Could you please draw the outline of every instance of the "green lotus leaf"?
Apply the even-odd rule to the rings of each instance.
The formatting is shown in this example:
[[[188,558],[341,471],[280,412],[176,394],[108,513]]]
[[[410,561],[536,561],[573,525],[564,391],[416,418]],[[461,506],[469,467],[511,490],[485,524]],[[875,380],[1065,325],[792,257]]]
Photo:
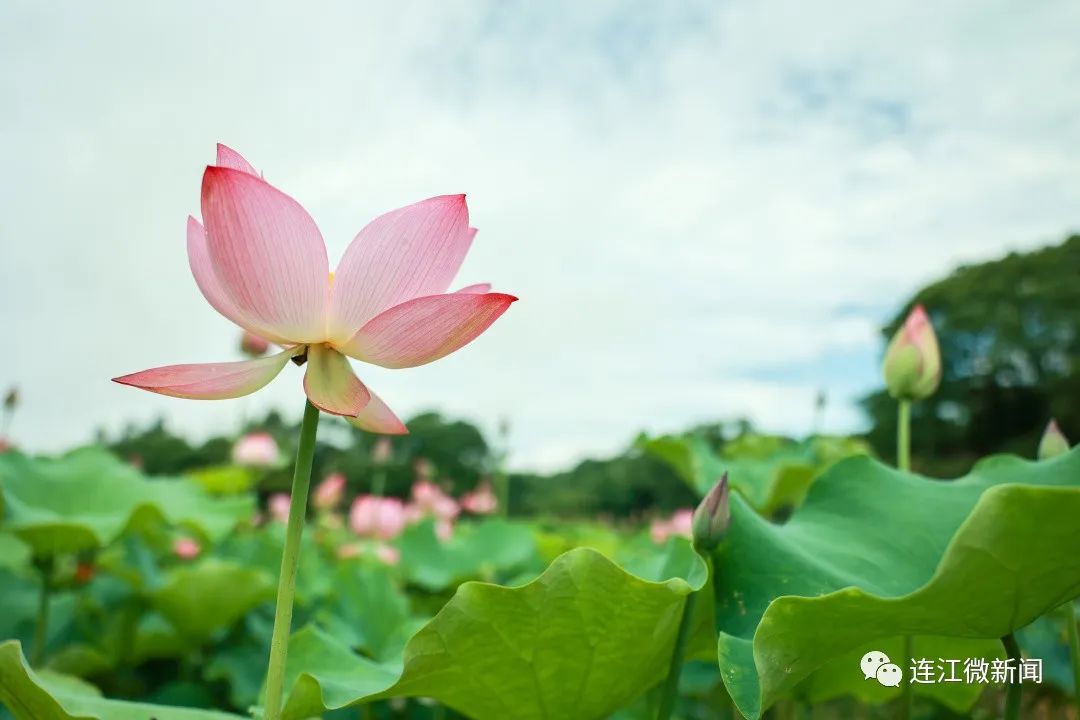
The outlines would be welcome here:
[[[49,673],[40,676],[30,669],[22,654],[20,644],[15,641],[0,642],[0,703],[10,711],[16,720],[146,720],[151,717],[157,720],[243,720],[242,716],[219,712],[109,700],[96,695],[94,689],[67,679],[61,680]]]
[[[326,633],[310,626],[295,635],[290,645],[287,686],[291,687],[284,714],[286,720],[301,720],[336,708],[394,696],[427,696],[476,719],[520,720],[548,718],[567,720],[602,718],[636,698],[666,674],[686,595],[706,583],[707,571],[704,562],[691,553],[685,540],[679,550],[683,574],[652,582],[632,575],[596,551],[582,547],[562,555],[532,583],[512,588],[477,582],[465,583],[435,617],[409,640],[400,663],[380,664],[357,655]]]
[[[396,584],[390,570],[384,566],[364,566],[356,561],[342,563],[334,573],[333,591],[325,607],[316,614],[316,622],[346,645],[363,650],[365,654],[377,660],[389,660],[400,654],[406,642],[424,622],[413,617],[408,599]]]
[[[761,515],[770,516],[800,505],[814,479],[825,469],[844,457],[865,454],[869,451],[864,444],[855,441],[843,442],[836,438],[822,437],[798,444],[776,438],[759,436],[739,440],[726,446],[724,455],[716,454],[704,438],[695,435],[640,438],[638,444],[646,452],[666,462],[693,489],[703,496],[726,471],[732,489],[737,490]]]
[[[219,631],[229,627],[256,606],[274,597],[276,584],[271,576],[262,570],[214,558],[210,558],[188,566],[178,567],[168,573],[164,585],[151,593],[150,602],[154,609],[167,619],[192,646],[198,646],[207,642]]]
[[[208,492],[214,495],[233,495],[248,492],[255,485],[256,475],[255,471],[250,467],[235,465],[221,465],[193,470],[187,473],[191,478]]]
[[[0,492],[5,510],[2,526],[32,548],[34,555],[44,556],[98,549],[112,542],[128,528],[142,528],[162,523],[184,526],[209,541],[220,539],[253,510],[253,499],[243,497],[213,498],[191,481],[183,479],[147,479],[139,471],[99,448],[90,447],[74,451],[58,458],[32,458],[13,451],[0,455]]]
[[[740,495],[732,495],[730,528],[724,542],[714,554],[719,665],[729,692],[744,715],[751,720],[815,672],[835,672],[842,657],[849,667],[846,683],[833,678],[817,685],[866,697],[865,683],[857,663],[859,649],[899,648],[902,635],[915,636],[915,655],[966,658],[972,653],[1000,656],[1000,643],[993,642],[1080,593],[1080,554],[1062,551],[1080,545],[1080,449],[1041,464],[1004,456],[983,461],[965,478],[948,482],[900,473],[863,456],[842,461],[816,480],[804,505],[782,526],[763,520]],[[952,695],[942,700],[957,707],[972,699]],[[961,638],[964,642],[942,645],[948,638]]]
[[[495,518],[475,524],[461,524],[455,530],[454,536],[445,543],[436,537],[433,521],[428,520],[408,528],[398,540],[398,546],[401,552],[401,568],[407,580],[428,590],[439,591],[465,579],[481,578],[492,581],[498,573],[514,573],[538,559],[536,544],[532,529],[528,525]]]

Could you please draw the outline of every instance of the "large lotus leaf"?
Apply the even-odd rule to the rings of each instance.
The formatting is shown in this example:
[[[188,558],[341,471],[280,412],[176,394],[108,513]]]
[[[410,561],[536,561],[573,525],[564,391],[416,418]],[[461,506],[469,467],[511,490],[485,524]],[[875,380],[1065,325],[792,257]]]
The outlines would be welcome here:
[[[258,568],[276,578],[280,568],[285,539],[286,526],[279,522],[273,522],[249,532],[235,533],[217,548],[217,555],[252,568]],[[306,606],[314,603],[332,590],[333,572],[325,554],[321,552],[313,532],[305,532],[301,540],[299,565],[295,589],[297,606]]]
[[[233,495],[248,492],[255,484],[256,474],[253,468],[236,465],[220,465],[190,471],[186,474],[208,492],[215,495]]]
[[[275,583],[272,577],[260,569],[247,567],[233,562],[211,558],[189,566],[179,567],[169,572],[163,586],[154,591],[150,598],[151,605],[174,626],[185,639],[195,647],[209,641],[215,633],[230,626],[259,604],[274,597]]]
[[[10,533],[0,531],[0,569],[8,569],[18,571],[28,569],[31,556],[30,548],[26,544]]]
[[[846,655],[850,664],[848,692],[863,694],[863,679],[853,654],[872,643],[898,648],[901,635],[916,636],[915,655],[923,648],[948,649],[950,659],[975,651],[970,640],[1000,638],[1080,593],[1080,522],[1080,449],[1050,461],[1037,464],[1006,456],[980,462],[969,476],[951,483],[900,473],[865,457],[841,461],[816,481],[804,505],[784,526],[772,524],[758,516],[739,495],[733,495],[729,533],[714,555],[719,663],[727,688],[744,715],[752,719],[804,679]],[[937,644],[944,638],[964,638],[965,642],[949,649]],[[1000,654],[1000,644],[984,646]],[[962,704],[954,695],[949,704]]]
[[[355,561],[341,563],[334,574],[333,590],[325,607],[316,614],[318,624],[344,643],[354,648],[362,649],[365,654],[378,660],[389,660],[400,654],[407,640],[424,622],[412,616],[408,598],[398,587],[390,570],[384,566],[364,566]]]
[[[767,457],[722,457],[713,452],[704,438],[691,435],[682,437],[668,436],[640,441],[641,447],[647,452],[668,463],[690,487],[703,496],[726,471],[731,487],[743,495],[753,508],[762,514],[770,515],[783,508],[794,507],[800,503],[817,471],[808,447],[797,445],[777,450]]]
[[[408,528],[398,541],[401,554],[401,569],[409,581],[431,591],[439,591],[465,579],[482,578],[488,580],[496,579],[497,574],[519,571],[538,559],[536,544],[532,529],[528,525],[495,518],[476,524],[459,526],[450,540],[442,543],[436,536],[433,522],[428,520]]]
[[[99,448],[87,447],[58,458],[33,458],[14,452],[0,455],[0,492],[5,510],[3,526],[30,546],[36,555],[45,556],[100,548],[115,540],[129,526],[142,527],[157,521],[183,525],[211,541],[226,535],[238,521],[250,515],[253,509],[252,498],[213,498],[191,481],[178,479],[147,479],[139,471]]]
[[[10,711],[16,720],[149,720],[242,720],[242,716],[219,712],[107,700],[82,686],[57,681],[55,677],[40,677],[30,669],[23,657],[19,642],[10,641],[0,644],[0,703]]]
[[[706,565],[682,543],[680,573],[656,582],[635,577],[593,549],[581,548],[562,555],[532,583],[512,588],[477,582],[464,583],[437,616],[407,642],[401,664],[378,664],[354,654],[326,633],[310,628],[295,635],[290,646],[287,684],[292,687],[285,709],[285,720],[301,720],[334,708],[392,696],[428,696],[479,720],[588,720],[605,717],[658,682],[666,674],[686,595],[706,583]]]

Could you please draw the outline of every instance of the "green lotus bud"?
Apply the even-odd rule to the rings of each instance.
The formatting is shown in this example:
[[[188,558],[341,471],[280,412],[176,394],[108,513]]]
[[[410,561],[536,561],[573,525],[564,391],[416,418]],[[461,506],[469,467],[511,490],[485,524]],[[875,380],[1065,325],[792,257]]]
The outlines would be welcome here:
[[[933,394],[940,384],[942,369],[939,345],[932,325],[923,307],[917,304],[891,341],[886,351],[883,368],[886,385],[890,396],[902,400],[912,400],[923,399]]]
[[[1046,460],[1067,453],[1070,448],[1068,440],[1060,429],[1055,420],[1051,419],[1048,424],[1044,432],[1038,447],[1037,456],[1039,460]]]
[[[707,552],[718,546],[726,534],[730,521],[730,513],[728,476],[726,471],[721,478],[710,490],[695,510],[692,521],[692,537],[694,546],[699,550]]]

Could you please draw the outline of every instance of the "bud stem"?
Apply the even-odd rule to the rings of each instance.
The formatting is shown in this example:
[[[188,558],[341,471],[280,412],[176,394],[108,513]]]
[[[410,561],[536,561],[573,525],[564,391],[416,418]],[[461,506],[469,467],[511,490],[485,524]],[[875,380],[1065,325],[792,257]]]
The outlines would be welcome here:
[[[678,687],[684,656],[693,616],[697,592],[692,591],[686,596],[669,667],[669,672],[663,686],[660,703],[657,714],[657,720],[669,720],[673,712],[675,701],[678,695]]]
[[[1018,681],[1006,684],[1006,698],[1004,720],[1020,720],[1020,711],[1022,695],[1022,683]],[[1015,660],[1015,666],[1019,666],[1021,658],[1021,652],[1014,636],[1011,632],[1001,639],[1009,659]]]
[[[293,480],[291,501],[277,593],[275,616],[267,675],[264,720],[280,720],[284,687],[284,676],[291,625],[300,546],[307,507],[319,410],[307,400],[301,428]]]
[[[898,469],[904,472],[910,472],[910,435],[911,413],[911,400],[903,399],[898,402],[897,454]]]
[[[903,472],[910,472],[910,441],[911,401],[907,399],[900,399],[898,405],[897,450],[897,461],[898,469]],[[902,720],[907,720],[911,717],[913,701],[913,687],[911,681],[902,684],[898,717]],[[908,635],[904,637],[904,651],[903,662],[909,663],[914,653],[912,636]]]

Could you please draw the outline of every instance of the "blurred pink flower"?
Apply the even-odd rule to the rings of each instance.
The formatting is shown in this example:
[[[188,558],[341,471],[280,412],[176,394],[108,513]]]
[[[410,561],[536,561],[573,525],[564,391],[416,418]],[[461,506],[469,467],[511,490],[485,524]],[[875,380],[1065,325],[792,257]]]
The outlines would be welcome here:
[[[350,527],[355,534],[386,540],[396,537],[405,528],[406,520],[403,503],[399,499],[369,495],[361,495],[354,500],[350,513]]]
[[[337,548],[336,554],[339,559],[347,559],[357,557],[362,553],[362,546],[358,543],[348,543]]]
[[[265,432],[252,432],[241,437],[234,445],[232,451],[232,460],[235,464],[252,467],[268,467],[277,463],[280,456],[278,445],[272,436]]]
[[[316,488],[313,497],[313,505],[320,510],[329,510],[338,506],[343,499],[346,487],[346,477],[340,473],[331,473]]]
[[[414,483],[412,489],[412,503],[421,516],[430,515],[440,519],[447,519],[452,520],[460,514],[460,508],[457,502],[443,491],[439,486],[429,481],[423,480]]]
[[[258,358],[263,356],[270,350],[270,343],[264,338],[248,330],[244,330],[241,337],[240,345],[240,349],[243,354],[253,358]]]
[[[437,518],[435,524],[435,533],[437,538],[441,541],[446,542],[450,540],[453,536],[454,524],[453,520],[449,518]]]
[[[392,454],[392,444],[388,437],[379,437],[373,448],[372,455],[372,460],[374,464],[383,465],[390,461]]]
[[[201,552],[201,547],[199,543],[192,539],[187,537],[182,537],[175,540],[173,547],[174,554],[179,558],[185,560],[191,560],[198,556]]]
[[[325,412],[345,416],[355,425],[372,432],[405,433],[404,424],[353,374],[348,357],[390,368],[406,368],[426,364],[456,351],[480,335],[518,298],[490,291],[489,285],[473,285],[452,293],[446,292],[474,239],[464,195],[437,196],[382,215],[364,227],[348,247],[334,273],[330,272],[325,243],[313,219],[294,199],[267,183],[241,155],[224,145],[218,145],[217,164],[204,170],[201,200],[204,225],[189,217],[187,235],[189,264],[199,288],[212,307],[239,326],[285,349],[263,358],[227,363],[172,365],[114,378],[117,382],[176,397],[202,399],[234,398],[252,393],[269,383],[291,358],[308,362],[303,386],[310,402]]]
[[[490,484],[485,482],[479,485],[471,492],[465,494],[461,500],[461,506],[468,512],[481,515],[494,513],[498,508],[498,500]]]
[[[270,496],[268,503],[268,511],[272,519],[283,523],[287,523],[291,506],[291,496],[286,493],[276,493]]]
[[[15,445],[5,438],[0,435],[0,453],[4,453],[15,449]]]
[[[397,565],[400,560],[400,551],[396,548],[384,543],[380,543],[375,546],[375,556],[384,563],[392,566]]]
[[[658,518],[653,520],[650,526],[650,534],[654,542],[659,544],[664,542],[673,535],[680,535],[688,538],[692,537],[693,509],[679,509],[670,518],[664,519]]]

